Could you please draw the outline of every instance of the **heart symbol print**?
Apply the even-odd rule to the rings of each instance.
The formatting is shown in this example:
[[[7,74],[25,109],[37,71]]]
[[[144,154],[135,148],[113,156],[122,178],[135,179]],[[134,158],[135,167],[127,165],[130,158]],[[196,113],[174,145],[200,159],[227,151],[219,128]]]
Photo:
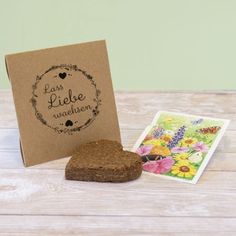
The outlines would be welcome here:
[[[59,77],[62,79],[64,79],[65,78],[67,74],[64,72],[63,73],[59,73]]]
[[[69,127],[67,126],[73,126],[73,122],[71,120],[67,120],[65,124],[65,126]]]

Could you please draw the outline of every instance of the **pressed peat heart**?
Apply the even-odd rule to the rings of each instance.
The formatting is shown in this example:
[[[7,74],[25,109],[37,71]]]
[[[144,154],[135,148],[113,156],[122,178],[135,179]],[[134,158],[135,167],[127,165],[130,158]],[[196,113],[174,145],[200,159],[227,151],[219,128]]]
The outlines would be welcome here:
[[[141,175],[142,171],[142,163],[141,159],[139,155],[135,153],[127,151],[124,151],[122,145],[118,142],[107,140],[99,140],[82,145],[78,147],[77,153],[72,156],[72,157],[66,165],[65,174],[66,179],[71,180],[87,181],[108,182],[124,182],[136,179]]]

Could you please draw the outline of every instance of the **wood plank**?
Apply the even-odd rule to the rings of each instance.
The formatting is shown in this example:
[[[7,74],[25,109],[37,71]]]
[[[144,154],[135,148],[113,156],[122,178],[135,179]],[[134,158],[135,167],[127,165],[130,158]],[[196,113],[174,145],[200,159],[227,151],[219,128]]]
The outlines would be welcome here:
[[[117,184],[107,183],[93,183],[73,181],[68,181],[64,179],[64,170],[47,170],[24,169],[20,170],[0,170],[0,214],[25,214],[36,215],[40,214],[51,215],[98,215],[105,216],[109,215],[126,216],[141,216],[145,217],[150,216],[165,217],[169,216],[176,217],[236,217],[236,187],[235,182],[236,176],[236,172],[228,172],[206,171],[197,185],[192,185],[159,178],[144,174],[138,180],[126,183]]]
[[[208,172],[209,171],[236,171],[236,154],[234,153],[224,153],[217,151],[213,156],[207,167]],[[21,159],[21,155],[19,150],[14,150],[16,151],[0,151],[0,169],[20,169],[25,168]],[[66,164],[68,161],[70,157],[66,157],[58,160],[52,161],[37,165],[27,168],[38,169],[55,169],[60,170],[64,169]]]
[[[182,93],[174,92],[170,93],[154,92],[150,93],[146,92],[116,92],[116,101],[120,125],[121,128],[129,128],[142,129],[149,124],[158,110],[167,110],[177,112],[181,112],[198,115],[205,115],[220,118],[231,119],[232,123],[228,129],[236,130],[236,113],[235,115],[236,107],[236,93],[229,92],[217,93],[201,93],[197,92],[193,93]],[[5,128],[16,128],[17,124],[11,91],[0,90],[0,114],[1,118],[0,123],[0,127]]]
[[[19,140],[19,130],[14,128],[8,129],[1,128],[0,131],[0,150],[18,150],[20,149]]]
[[[202,218],[164,217],[166,218],[158,217],[150,217],[146,218],[134,217],[120,217],[110,216],[106,217],[86,216],[38,216],[0,216],[0,235],[16,236],[25,235],[23,236],[56,235],[100,235],[104,236],[129,235],[173,235],[209,235],[211,232],[215,235],[235,235],[236,229],[236,218]]]
[[[219,118],[228,119],[232,120],[231,126],[230,124],[229,129],[236,130],[236,105],[235,101],[236,97],[236,93],[215,93],[217,94],[207,93],[162,93],[158,92],[154,93],[116,93],[116,100],[118,111],[119,120],[122,128],[144,128],[151,122],[157,111],[162,110],[177,112],[181,112],[196,115],[202,115]]]
[[[0,169],[5,168],[9,169],[14,168],[24,168],[21,159],[19,148],[19,138],[18,129],[1,129],[0,136]],[[221,142],[211,161],[209,165],[208,170],[236,171],[236,164],[235,160],[236,156],[235,152],[236,150],[236,131],[227,131],[225,136]],[[125,148],[131,149],[136,140],[142,131],[140,130],[122,130],[122,139],[124,143]],[[32,168],[53,169],[64,169],[65,165],[69,158],[65,158],[59,160],[50,162],[35,166]]]
[[[0,150],[19,150],[19,134],[18,129],[0,129]],[[231,153],[236,152],[236,131],[231,131],[227,130],[216,151]],[[130,149],[132,148],[136,141],[143,131],[144,130],[133,130],[121,129],[121,132],[122,142],[125,148]]]
[[[151,112],[146,111],[146,113],[141,115],[129,112],[123,112],[118,109],[118,115],[121,129],[143,129],[148,125],[150,124],[154,117],[158,109],[153,108]],[[201,112],[197,113],[183,111],[167,108],[162,110],[176,112],[181,112],[194,115],[204,115],[209,117],[216,118],[225,119],[229,119],[230,123],[228,127],[228,130],[236,131],[236,114],[232,114],[224,113],[221,114],[217,113],[203,113],[201,114]]]

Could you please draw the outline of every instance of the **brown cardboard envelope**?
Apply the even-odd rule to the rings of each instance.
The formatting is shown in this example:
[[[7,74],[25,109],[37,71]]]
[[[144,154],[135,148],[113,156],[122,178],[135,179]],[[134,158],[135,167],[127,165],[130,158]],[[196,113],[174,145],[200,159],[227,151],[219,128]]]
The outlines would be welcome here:
[[[64,157],[69,156],[76,151],[78,145],[94,140],[105,139],[115,140],[120,142],[120,134],[115,103],[105,40],[40,50],[7,55],[5,58],[8,75],[11,82],[21,141],[22,155],[25,166],[29,166]]]

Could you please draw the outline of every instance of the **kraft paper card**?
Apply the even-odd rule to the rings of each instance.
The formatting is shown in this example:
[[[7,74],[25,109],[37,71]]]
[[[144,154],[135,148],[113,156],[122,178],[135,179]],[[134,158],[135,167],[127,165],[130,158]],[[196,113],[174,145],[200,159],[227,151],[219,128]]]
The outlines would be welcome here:
[[[223,135],[229,123],[229,120],[212,118],[208,117],[196,116],[179,113],[160,111],[157,114],[151,124],[147,127],[134,146],[133,151],[138,153],[142,157],[143,165],[143,170],[151,174],[184,182],[193,183],[197,182],[213,154]]]
[[[25,166],[29,166],[71,155],[80,144],[95,140],[104,139],[116,140],[120,142],[120,134],[109,66],[105,40],[92,42],[53,48],[7,55],[5,58],[8,75],[11,82],[19,128],[22,153],[23,159]]]

